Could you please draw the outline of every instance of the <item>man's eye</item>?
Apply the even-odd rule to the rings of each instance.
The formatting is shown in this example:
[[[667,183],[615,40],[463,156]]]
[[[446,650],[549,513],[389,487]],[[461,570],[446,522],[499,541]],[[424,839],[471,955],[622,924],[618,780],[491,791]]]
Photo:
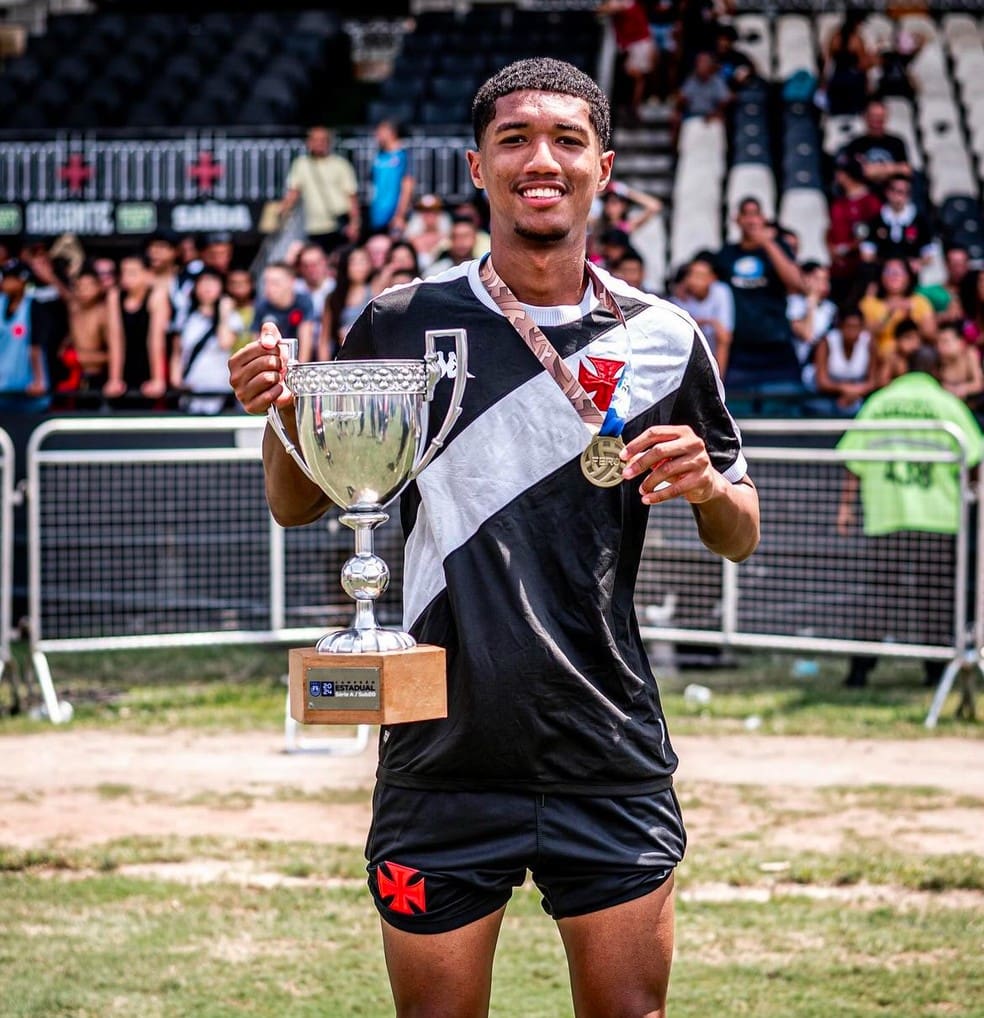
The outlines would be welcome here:
[[[575,146],[579,147],[583,145],[583,140],[576,136],[565,136],[558,138],[558,143],[565,145]]]
[[[506,136],[501,139],[501,144],[520,144],[525,141],[525,137],[521,135],[509,135],[511,136]]]

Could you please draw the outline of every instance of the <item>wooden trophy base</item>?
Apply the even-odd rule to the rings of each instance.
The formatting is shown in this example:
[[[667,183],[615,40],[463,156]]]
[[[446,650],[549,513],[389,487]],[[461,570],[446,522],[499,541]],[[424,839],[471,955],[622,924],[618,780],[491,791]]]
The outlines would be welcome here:
[[[447,717],[445,653],[443,648],[430,645],[419,645],[406,650],[366,653],[319,653],[313,648],[292,649],[289,653],[289,696],[291,717],[304,724],[392,724]]]

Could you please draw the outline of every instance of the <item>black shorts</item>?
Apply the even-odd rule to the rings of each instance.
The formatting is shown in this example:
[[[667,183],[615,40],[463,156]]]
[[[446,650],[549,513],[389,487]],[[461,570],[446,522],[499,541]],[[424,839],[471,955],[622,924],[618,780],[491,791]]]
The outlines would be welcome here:
[[[407,932],[438,933],[460,928],[503,907],[529,870],[542,895],[543,909],[556,919],[586,914],[643,896],[663,885],[683,856],[686,840],[679,804],[672,788],[643,795],[611,797],[532,793],[414,790],[377,784],[373,800],[373,819],[366,846],[368,884],[378,910],[387,923]]]

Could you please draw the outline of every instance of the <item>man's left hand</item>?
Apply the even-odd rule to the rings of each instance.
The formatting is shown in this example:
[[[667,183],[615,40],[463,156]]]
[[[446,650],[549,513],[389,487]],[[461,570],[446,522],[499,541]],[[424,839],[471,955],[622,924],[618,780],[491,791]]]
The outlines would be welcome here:
[[[703,440],[688,426],[653,426],[629,442],[621,455],[626,464],[622,477],[628,479],[648,473],[640,487],[643,503],[656,504],[681,496],[694,505],[708,501],[720,492],[725,482],[723,477],[712,465]]]

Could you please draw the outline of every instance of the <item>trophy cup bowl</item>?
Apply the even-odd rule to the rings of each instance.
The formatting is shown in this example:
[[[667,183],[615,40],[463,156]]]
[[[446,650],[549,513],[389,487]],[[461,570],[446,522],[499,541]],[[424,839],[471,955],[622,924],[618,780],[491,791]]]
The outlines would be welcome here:
[[[422,360],[371,360],[304,363],[296,362],[296,340],[284,340],[280,351],[287,363],[285,385],[294,398],[299,450],[286,433],[278,411],[270,407],[270,423],[292,458],[342,511],[339,521],[354,530],[355,552],[342,569],[342,588],[355,601],[355,616],[351,627],[324,635],[315,648],[319,660],[306,651],[291,651],[292,712],[294,707],[295,671],[301,676],[296,684],[303,690],[298,706],[304,722],[415,720],[407,715],[408,709],[421,716],[445,716],[444,655],[440,648],[420,648],[409,632],[379,627],[375,617],[374,602],[388,588],[389,566],[373,552],[373,531],[390,518],[384,510],[427,465],[442,446],[459,414],[467,374],[467,341],[464,329],[432,330],[425,333],[425,354]],[[388,663],[390,672],[406,670],[417,679],[410,684],[419,687],[421,670],[436,672],[436,655],[439,654],[442,713],[434,714],[435,706],[395,707],[388,714],[379,663],[368,665],[375,670],[375,680],[359,667],[348,668],[343,679],[338,669],[345,669],[346,659],[328,656],[377,656],[402,651],[418,659],[414,667],[408,661]],[[425,449],[429,405],[442,372],[434,341],[443,335],[455,339],[456,373],[445,421]],[[308,655],[295,666],[295,654]],[[321,677],[331,670],[333,678]]]

